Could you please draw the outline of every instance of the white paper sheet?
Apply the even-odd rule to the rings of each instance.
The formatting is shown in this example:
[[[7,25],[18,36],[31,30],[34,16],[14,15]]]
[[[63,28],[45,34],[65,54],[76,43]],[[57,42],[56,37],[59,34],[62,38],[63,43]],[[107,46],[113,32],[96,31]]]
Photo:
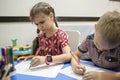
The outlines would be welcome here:
[[[30,63],[30,61],[25,61],[24,63],[24,61],[20,63],[15,66],[16,70],[15,73],[28,75],[37,76],[48,77],[53,78],[57,76],[57,75],[60,71],[63,66],[63,64],[53,64],[49,66],[48,66],[45,64],[41,65],[31,69],[32,70],[29,69]]]
[[[74,78],[78,80],[82,80],[82,75],[79,75],[75,73],[72,71],[72,67],[70,66],[68,67],[67,67],[61,70],[60,73],[61,73]],[[98,72],[110,71],[102,68],[100,68],[90,65],[84,64],[82,65],[85,65],[86,69],[86,71],[100,71]]]

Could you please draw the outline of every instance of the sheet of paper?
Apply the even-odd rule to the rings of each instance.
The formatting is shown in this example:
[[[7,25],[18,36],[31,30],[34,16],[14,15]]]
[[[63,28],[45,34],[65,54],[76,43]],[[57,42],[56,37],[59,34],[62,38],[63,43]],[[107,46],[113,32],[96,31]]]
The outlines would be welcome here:
[[[72,67],[70,66],[68,67],[67,67],[61,70],[60,73],[61,73],[74,78],[78,80],[82,80],[82,75],[79,75],[75,73],[72,71]],[[102,68],[100,68],[96,67],[91,65],[84,64],[86,68],[86,71],[100,71],[98,72],[110,71]]]
[[[30,61],[25,61],[24,63],[24,61],[20,63],[15,66],[16,70],[15,73],[29,75],[35,76],[39,76],[53,78],[57,76],[57,75],[60,71],[63,66],[63,64],[53,64],[49,66],[48,66],[45,64],[39,66],[29,69],[30,63]]]

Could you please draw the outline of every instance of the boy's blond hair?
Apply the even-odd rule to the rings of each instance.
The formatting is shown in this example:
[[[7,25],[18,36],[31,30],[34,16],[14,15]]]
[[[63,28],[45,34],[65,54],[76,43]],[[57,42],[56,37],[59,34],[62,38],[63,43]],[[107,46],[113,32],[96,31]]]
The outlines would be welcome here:
[[[103,39],[103,40],[107,41],[109,45],[115,46],[116,45],[120,45],[120,12],[117,10],[112,11],[107,12],[102,16],[101,16],[97,24],[96,25],[96,32],[101,35],[101,36]]]

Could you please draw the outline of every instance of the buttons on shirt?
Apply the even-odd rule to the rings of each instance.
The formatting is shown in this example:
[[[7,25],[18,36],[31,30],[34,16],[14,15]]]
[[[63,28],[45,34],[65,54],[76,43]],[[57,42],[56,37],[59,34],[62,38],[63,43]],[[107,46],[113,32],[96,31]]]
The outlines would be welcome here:
[[[111,62],[111,59],[108,59],[109,62]]]
[[[118,58],[109,56],[107,56],[105,57],[106,61],[113,62],[117,62],[118,60]]]
[[[97,59],[100,61],[101,61],[101,59]]]

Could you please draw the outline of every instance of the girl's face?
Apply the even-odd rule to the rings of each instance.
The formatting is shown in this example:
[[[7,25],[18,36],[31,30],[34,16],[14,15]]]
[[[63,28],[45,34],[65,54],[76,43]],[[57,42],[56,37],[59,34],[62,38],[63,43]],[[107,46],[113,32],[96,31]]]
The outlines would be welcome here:
[[[42,31],[46,32],[46,31],[50,30],[53,24],[53,16],[52,15],[54,14],[50,13],[48,16],[42,13],[35,15],[34,19],[33,20],[33,21],[39,30]]]

